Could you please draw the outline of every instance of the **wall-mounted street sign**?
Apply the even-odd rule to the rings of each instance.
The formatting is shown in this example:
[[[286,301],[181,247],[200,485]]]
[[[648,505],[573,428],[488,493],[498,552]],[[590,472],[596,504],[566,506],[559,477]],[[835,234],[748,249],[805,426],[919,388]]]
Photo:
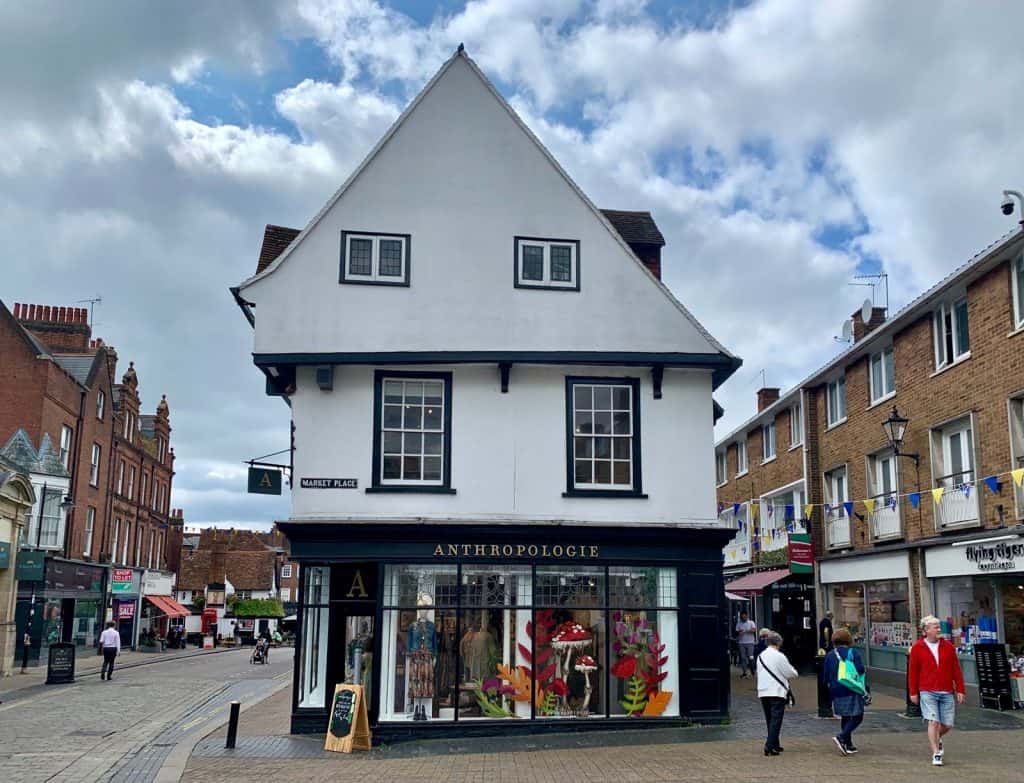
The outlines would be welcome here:
[[[39,550],[21,549],[18,554],[16,562],[15,577],[19,582],[30,581],[36,581],[44,579],[44,550]]]
[[[358,489],[358,480],[355,478],[300,478],[300,487],[311,489]]]
[[[248,493],[278,495],[282,495],[282,475],[280,470],[264,467],[254,467],[250,466],[248,470]]]

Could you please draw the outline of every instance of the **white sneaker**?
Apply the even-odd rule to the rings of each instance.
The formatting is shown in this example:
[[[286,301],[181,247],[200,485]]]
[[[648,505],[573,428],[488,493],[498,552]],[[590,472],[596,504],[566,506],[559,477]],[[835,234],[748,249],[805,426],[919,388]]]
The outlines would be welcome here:
[[[943,766],[943,755],[940,753],[934,753],[932,760],[932,766]]]

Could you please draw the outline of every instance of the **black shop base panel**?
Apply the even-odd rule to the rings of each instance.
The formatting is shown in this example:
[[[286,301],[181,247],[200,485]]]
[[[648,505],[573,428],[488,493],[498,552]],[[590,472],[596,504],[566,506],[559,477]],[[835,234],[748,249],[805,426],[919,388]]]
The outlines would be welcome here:
[[[353,640],[346,638],[354,617],[373,618],[373,631],[365,646],[373,665],[363,674],[369,690],[368,711],[375,742],[392,742],[422,738],[518,735],[584,731],[615,731],[653,727],[664,728],[729,721],[728,615],[722,570],[722,549],[735,532],[717,528],[548,524],[457,524],[345,523],[290,521],[278,524],[290,541],[291,559],[301,564],[291,729],[295,734],[325,734],[334,686],[351,678]],[[568,582],[596,568],[673,569],[675,578],[676,633],[674,663],[677,667],[679,715],[670,717],[533,717],[486,719],[381,720],[380,696],[384,677],[396,677],[396,672],[382,672],[384,611],[394,612],[384,589],[389,569],[395,566],[433,565],[459,570],[469,566],[477,576],[492,564],[495,573],[512,566],[550,573],[563,571]],[[325,693],[323,708],[299,707],[300,695],[311,670],[314,646]],[[596,656],[598,668],[594,676],[605,676],[617,657],[609,645]],[[329,587],[316,591],[311,576],[328,576]],[[462,608],[457,613],[458,631],[464,631]],[[606,619],[615,614],[609,598]]]

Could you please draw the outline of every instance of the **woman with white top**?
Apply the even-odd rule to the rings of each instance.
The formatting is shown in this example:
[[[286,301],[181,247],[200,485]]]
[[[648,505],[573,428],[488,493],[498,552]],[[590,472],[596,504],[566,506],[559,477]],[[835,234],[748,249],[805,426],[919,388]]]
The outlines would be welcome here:
[[[780,742],[780,734],[786,706],[790,697],[789,678],[798,677],[798,673],[780,649],[783,639],[777,632],[771,631],[766,638],[766,647],[756,659],[757,689],[766,720],[767,736],[764,748],[764,756],[776,756],[783,751]]]

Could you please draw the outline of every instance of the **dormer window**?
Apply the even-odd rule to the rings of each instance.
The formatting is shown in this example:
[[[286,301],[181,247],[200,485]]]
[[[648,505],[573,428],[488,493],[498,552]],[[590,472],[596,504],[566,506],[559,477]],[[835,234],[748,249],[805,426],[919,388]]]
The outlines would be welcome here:
[[[541,288],[579,291],[579,240],[552,239],[527,237],[515,237],[515,286],[519,288]]]
[[[407,234],[386,234],[343,231],[341,237],[341,267],[340,282],[347,283],[404,286],[409,286],[411,236]]]

